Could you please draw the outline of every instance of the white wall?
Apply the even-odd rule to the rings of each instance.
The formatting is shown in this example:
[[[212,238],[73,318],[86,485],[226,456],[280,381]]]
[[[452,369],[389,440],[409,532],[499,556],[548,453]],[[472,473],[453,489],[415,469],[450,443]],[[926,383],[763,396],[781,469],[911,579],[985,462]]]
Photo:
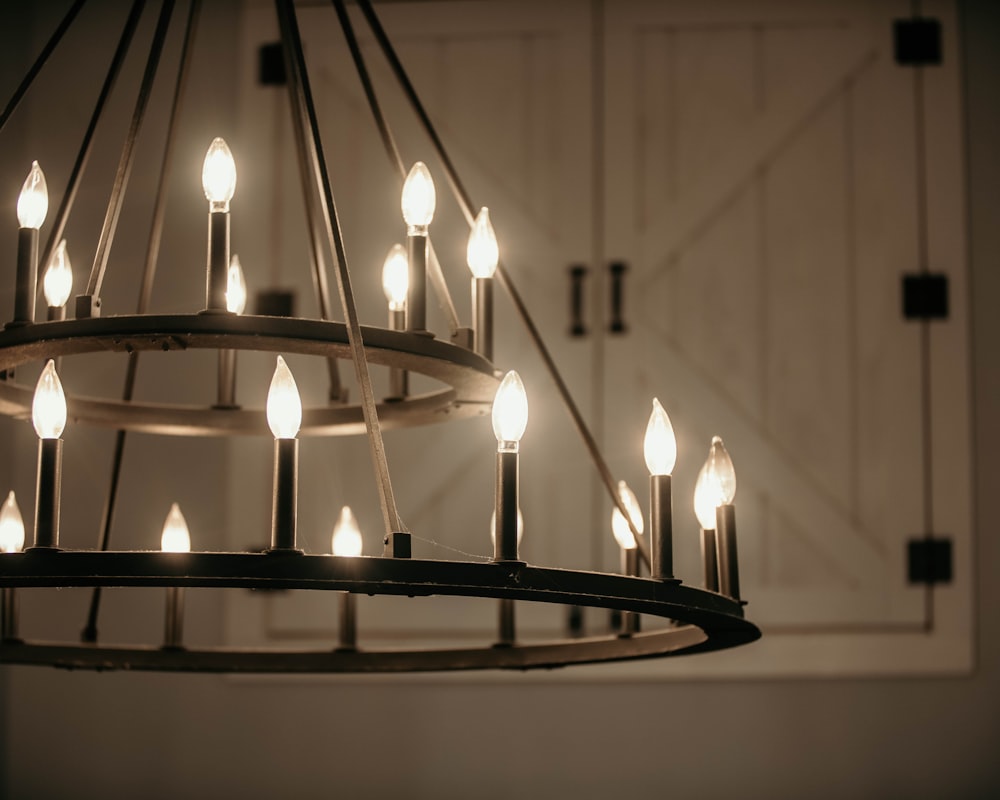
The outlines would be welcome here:
[[[963,5],[967,71],[969,180],[975,399],[974,422],[980,647],[976,675],[964,679],[698,682],[628,685],[580,682],[553,684],[515,675],[489,682],[425,682],[243,681],[213,677],[70,673],[24,668],[0,669],[0,795],[12,797],[302,797],[338,795],[357,797],[605,797],[609,795],[703,797],[989,797],[1000,791],[1000,622],[992,610],[1000,604],[1000,557],[989,504],[1000,478],[1000,365],[995,354],[1000,325],[994,306],[1000,287],[994,256],[1000,249],[996,216],[1000,209],[1000,115],[994,97],[1000,74],[1000,7],[986,0],[969,1]],[[209,634],[222,631],[218,606],[206,605],[189,624]],[[199,87],[197,103],[221,113],[226,102]]]

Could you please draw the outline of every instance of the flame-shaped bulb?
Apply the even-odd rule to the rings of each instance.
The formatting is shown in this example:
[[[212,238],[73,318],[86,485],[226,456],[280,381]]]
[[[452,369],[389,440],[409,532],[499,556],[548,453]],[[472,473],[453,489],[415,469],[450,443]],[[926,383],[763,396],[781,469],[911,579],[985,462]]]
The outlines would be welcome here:
[[[8,496],[0,508],[0,552],[9,553],[18,552],[23,548],[25,537],[25,529],[22,517],[13,491],[10,491]]]
[[[37,382],[32,405],[32,420],[37,435],[43,439],[59,439],[67,422],[67,406],[64,391],[55,367],[55,360],[49,359]]]
[[[189,530],[185,519],[176,501],[171,507],[165,520],[161,536],[161,551],[166,552],[190,552],[191,546]]]
[[[716,505],[732,503],[735,496],[737,486],[735,472],[732,460],[720,437],[716,436],[713,438],[709,454],[705,467],[714,486],[717,498]]]
[[[273,435],[277,439],[295,439],[301,425],[302,411],[301,399],[294,378],[283,358],[279,354],[268,393],[266,410],[268,423]]]
[[[716,526],[716,509],[719,503],[720,491],[716,481],[709,475],[708,468],[707,460],[699,472],[693,495],[693,504],[696,516],[701,527],[706,530],[714,530]]]
[[[382,277],[383,289],[391,311],[402,311],[405,306],[409,285],[409,271],[408,260],[405,248],[397,243],[390,249],[383,264]]]
[[[498,244],[495,232],[491,222],[488,208],[483,206],[476,217],[469,236],[467,247],[467,263],[474,277],[480,279],[493,277],[496,270],[499,258]]]
[[[492,422],[495,435],[501,446],[512,444],[516,447],[525,432],[528,416],[528,405],[524,386],[517,372],[512,370],[505,375],[496,393],[492,408]]]
[[[234,158],[225,140],[217,136],[212,142],[206,154],[203,164],[202,183],[206,198],[210,201],[210,210],[224,212],[229,211],[229,205],[235,191],[237,176]]]
[[[247,300],[247,288],[244,273],[238,256],[234,254],[231,258],[228,271],[226,296],[227,310],[238,315],[244,312]]]
[[[345,505],[342,510],[333,530],[331,543],[333,554],[337,556],[354,557],[361,556],[363,549],[363,538],[357,521],[350,507]]]
[[[17,202],[17,216],[21,228],[32,229],[39,229],[46,218],[48,207],[48,194],[46,181],[44,175],[37,161],[33,161],[32,166],[24,183]]]
[[[654,398],[652,402],[653,408],[648,422],[644,440],[644,456],[647,467],[651,475],[670,475],[676,463],[677,449],[675,436],[672,425],[666,412],[658,399]]]
[[[54,253],[43,278],[43,289],[47,305],[52,308],[62,308],[69,299],[72,289],[73,278],[71,266],[67,251],[66,239],[62,239]]]
[[[644,530],[644,521],[640,506],[635,494],[628,486],[625,481],[618,481],[618,493],[638,533],[642,534]],[[635,538],[625,517],[616,506],[612,513],[612,532],[619,545],[624,549],[632,549],[638,547]]]
[[[404,219],[408,226],[415,229],[425,229],[432,221],[436,205],[436,193],[433,180],[427,167],[423,162],[418,161],[411,168],[404,183],[401,199],[401,207]]]

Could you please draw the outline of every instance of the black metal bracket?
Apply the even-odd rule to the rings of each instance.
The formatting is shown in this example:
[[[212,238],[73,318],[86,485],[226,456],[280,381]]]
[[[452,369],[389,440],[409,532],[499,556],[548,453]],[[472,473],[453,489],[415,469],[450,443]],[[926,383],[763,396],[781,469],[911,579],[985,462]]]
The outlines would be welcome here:
[[[408,559],[412,557],[411,534],[404,532],[393,532],[385,536],[383,541],[384,545],[384,557],[402,559]]]
[[[918,17],[906,19],[898,19],[894,21],[894,52],[896,63],[902,66],[917,66],[940,65],[942,61],[941,25],[938,19]]]
[[[615,334],[624,334],[627,330],[627,326],[623,318],[624,294],[624,276],[629,266],[623,262],[617,261],[609,264],[609,270],[611,278],[611,302],[609,332]]]
[[[589,269],[584,264],[574,264],[569,267],[570,283],[570,323],[569,330],[570,336],[577,338],[586,336],[588,331],[584,321],[584,283]]]
[[[943,274],[921,273],[921,274],[904,274],[902,284],[902,302],[904,319],[911,320],[947,319],[949,314],[949,285],[947,276]]]
[[[285,67],[283,48],[280,41],[261,45],[258,51],[258,83],[263,86],[287,86],[287,77]]]
[[[908,565],[908,581],[912,584],[923,584],[948,583],[952,581],[953,570],[952,541],[946,538],[920,538],[910,540],[907,545]]]

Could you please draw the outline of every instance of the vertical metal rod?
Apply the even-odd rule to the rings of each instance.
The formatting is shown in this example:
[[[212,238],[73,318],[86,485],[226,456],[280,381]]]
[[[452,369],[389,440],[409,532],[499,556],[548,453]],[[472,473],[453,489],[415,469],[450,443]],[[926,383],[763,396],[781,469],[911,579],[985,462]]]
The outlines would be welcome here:
[[[34,323],[36,302],[39,230],[35,228],[20,228],[18,235],[14,310],[12,320],[6,327],[15,327]]]
[[[272,506],[272,539],[271,550],[296,550],[298,470],[298,439],[274,439],[274,464]]]
[[[319,129],[305,65],[294,5],[290,0],[276,0],[276,4],[283,43],[291,51],[289,79],[294,84],[293,111],[308,120],[310,133],[309,148],[314,177],[321,188],[322,207],[327,236],[334,256],[337,279],[357,381],[361,391],[361,402],[375,469],[387,537],[403,529],[395,503],[370,375],[348,268],[344,246],[324,155],[322,149]]]
[[[519,561],[517,535],[517,527],[519,455],[517,450],[499,450],[497,457],[495,501],[495,511],[496,517],[495,528],[494,561]]]
[[[209,216],[206,285],[206,311],[228,313],[226,294],[228,286],[228,275],[230,256],[230,213],[226,211],[210,211]]]
[[[29,70],[0,115],[0,132],[11,115],[25,95],[31,84],[53,52],[83,6],[86,0],[76,0],[67,12],[57,27],[32,66]]]
[[[632,577],[639,577],[639,564],[637,548],[621,548],[621,568],[622,574]],[[641,628],[639,615],[636,612],[626,611],[621,613],[621,633],[626,635],[639,632]]]
[[[418,233],[411,230],[407,236],[408,266],[408,291],[406,305],[406,330],[413,332],[422,332],[426,330],[426,288],[427,236],[425,232]]]
[[[474,351],[488,360],[493,361],[493,278],[479,278],[473,277],[471,283],[471,302],[473,311]]]
[[[39,439],[39,448],[36,490],[34,548],[58,548],[59,542],[61,486],[62,468],[62,439]]]
[[[650,563],[649,547],[635,526],[618,494],[617,484],[553,359],[511,278],[502,262],[497,267],[496,277],[508,294],[551,378],[604,484],[609,497],[625,518],[637,542],[640,556],[646,564]],[[427,114],[373,9],[370,0],[357,1],[403,92],[433,145],[446,173],[451,188],[470,227],[473,223],[478,207],[473,204]]]
[[[87,287],[86,295],[99,298],[124,197],[134,160],[135,145],[144,118],[174,6],[174,0],[164,0],[155,30],[132,118],[123,148],[98,246]]]
[[[0,602],[3,606],[0,610],[0,641],[17,641],[19,636],[18,627],[18,599],[15,587],[4,587],[0,596]]]
[[[516,622],[515,601],[508,598],[500,598],[498,608],[498,645],[507,646],[513,645],[516,640]]]
[[[236,373],[237,355],[234,349],[223,349],[218,351],[217,401],[216,407],[223,408],[237,408],[236,397]]]
[[[172,587],[166,589],[165,621],[164,636],[164,647],[174,649],[182,648],[183,634],[184,601],[185,597],[184,587]]]
[[[650,517],[651,521],[650,542],[652,559],[650,569],[651,577],[658,580],[668,580],[673,578],[672,542],[672,514],[671,475],[650,475]]]
[[[343,0],[332,0],[360,80],[376,125],[379,131],[388,159],[396,170],[401,188],[407,174],[407,170],[381,108]],[[446,318],[450,334],[453,338],[460,328],[459,319],[432,242],[428,238],[428,277],[437,295],[440,307]]]
[[[732,504],[719,505],[716,511],[716,541],[718,557],[719,579],[719,591],[735,600],[740,600],[740,592],[736,532],[735,509]]]
[[[144,314],[149,309],[158,260],[165,216],[167,190],[172,169],[177,129],[183,97],[187,84],[201,0],[193,0],[190,4],[167,130],[154,204],[152,221],[137,304],[137,314]],[[120,430],[116,432],[110,483],[102,517],[99,550],[109,550],[111,529],[115,510],[127,432]],[[86,642],[97,642],[97,625],[101,596],[101,587],[94,587],[86,623],[80,638]],[[122,396],[123,402],[132,402],[137,375],[139,354],[135,352],[129,354]]]
[[[94,134],[129,48],[144,7],[144,0],[134,0],[97,100],[90,120],[58,210],[41,260],[42,264],[48,264],[56,246],[62,238],[68,218],[73,206],[82,176],[90,156]]]
[[[394,367],[390,367],[389,374],[389,399],[405,399],[409,393],[408,371]],[[391,330],[398,331],[405,330],[405,309],[391,309],[389,313],[389,326]]]
[[[349,592],[342,592],[340,597],[339,612],[338,649],[355,650],[357,643],[357,619],[356,596]]]
[[[710,591],[719,592],[719,571],[716,540],[716,531],[712,529],[701,529],[701,541],[704,588]]]

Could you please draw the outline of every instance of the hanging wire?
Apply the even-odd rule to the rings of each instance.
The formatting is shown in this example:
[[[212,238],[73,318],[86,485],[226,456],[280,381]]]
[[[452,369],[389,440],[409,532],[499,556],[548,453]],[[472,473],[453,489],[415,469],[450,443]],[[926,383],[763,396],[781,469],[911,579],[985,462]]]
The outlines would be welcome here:
[[[93,137],[130,46],[145,4],[144,0],[134,0],[94,108],[90,121],[86,130],[64,194],[54,220],[54,224],[39,262],[43,267],[49,264],[55,248],[63,236],[68,218],[72,210],[80,183],[91,153]],[[36,291],[40,294],[43,289],[41,280]]]
[[[47,43],[0,115],[0,130],[2,130],[8,120],[21,101],[42,68],[84,5],[87,0],[76,0],[66,14],[55,30]]]
[[[123,148],[98,246],[87,287],[87,295],[99,298],[106,271],[107,265],[134,160],[135,146],[144,118],[174,6],[176,0],[164,0],[161,9],[132,117]]]
[[[614,506],[623,514],[636,541],[642,561],[649,567],[650,561],[649,546],[637,529],[618,493],[617,484],[606,463],[595,440],[588,427],[523,301],[502,261],[497,267],[496,276],[508,294],[551,378],[605,486]],[[369,0],[358,0],[358,4],[372,31],[403,92],[424,129],[444,167],[449,185],[470,227],[474,222],[476,209],[421,102],[379,20]]]
[[[320,188],[320,196],[326,232],[333,255],[339,292],[347,326],[348,337],[357,380],[361,393],[361,402],[374,464],[382,511],[387,535],[404,530],[396,508],[365,350],[352,288],[340,226],[321,142],[294,6],[293,0],[276,0],[276,8],[285,52],[288,77],[293,86],[293,114],[299,114],[308,122],[310,137],[307,143],[315,180]]]
[[[332,0],[367,100],[389,161],[396,170],[402,186],[407,174],[407,170],[379,102],[343,0]],[[446,317],[450,334],[454,337],[460,327],[460,322],[432,241],[428,237],[428,275],[439,301],[439,305]]]
[[[154,203],[153,216],[144,265],[136,313],[145,314],[150,304],[163,230],[168,183],[172,168],[181,103],[187,83],[201,0],[192,0],[189,10],[171,108],[166,131],[166,138]],[[127,433],[119,429],[116,434],[108,492],[102,516],[100,546],[101,551],[108,551],[119,487]],[[86,642],[96,642],[98,637],[97,623],[101,599],[101,587],[94,587],[86,623],[80,638]],[[134,396],[139,358],[137,351],[129,354],[122,397],[123,402],[131,402]]]

